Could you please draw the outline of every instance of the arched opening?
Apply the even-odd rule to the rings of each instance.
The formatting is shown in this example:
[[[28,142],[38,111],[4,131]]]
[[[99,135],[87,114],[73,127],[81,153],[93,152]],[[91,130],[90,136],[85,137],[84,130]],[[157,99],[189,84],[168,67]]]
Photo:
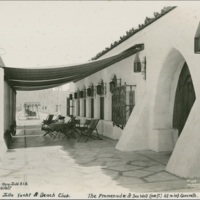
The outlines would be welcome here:
[[[173,121],[173,128],[174,128],[178,129],[178,133],[180,137],[181,131],[182,131],[187,119],[191,109],[193,105],[196,98],[193,84],[192,80],[191,75],[186,62],[185,63],[180,74],[178,83],[176,91],[174,104]]]
[[[153,127],[152,134],[150,138],[150,148],[157,151],[173,151],[178,138],[185,124],[189,115],[191,109],[195,99],[195,93],[194,88],[192,83],[192,79],[185,59],[181,53],[177,50],[173,48],[169,53],[166,58],[160,72],[156,90],[154,105],[153,114]],[[184,117],[181,115],[185,115]]]

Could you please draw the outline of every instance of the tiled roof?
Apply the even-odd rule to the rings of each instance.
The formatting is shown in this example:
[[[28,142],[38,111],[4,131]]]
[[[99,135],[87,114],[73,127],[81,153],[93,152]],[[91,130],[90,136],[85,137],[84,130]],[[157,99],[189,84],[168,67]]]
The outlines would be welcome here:
[[[154,12],[154,18],[148,18],[147,16],[144,22],[144,24],[139,24],[138,29],[131,28],[129,31],[126,31],[126,35],[122,36],[121,36],[119,41],[116,41],[109,46],[111,47],[106,47],[106,48],[91,59],[91,60],[95,60],[99,58],[123,42],[132,36],[140,31],[154,22],[160,18],[165,15],[169,12],[175,8],[177,7],[175,6],[171,7],[164,7],[161,11],[160,13],[156,12]]]

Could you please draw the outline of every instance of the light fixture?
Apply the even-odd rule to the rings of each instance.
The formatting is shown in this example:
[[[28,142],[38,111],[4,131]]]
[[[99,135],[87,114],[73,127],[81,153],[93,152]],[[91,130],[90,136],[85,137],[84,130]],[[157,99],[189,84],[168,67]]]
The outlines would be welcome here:
[[[200,22],[199,24],[195,35],[194,42],[194,51],[196,54],[200,54]]]
[[[102,88],[101,84],[99,84],[96,86],[97,90],[97,94],[100,95],[102,94]]]
[[[97,90],[96,91],[98,95],[105,95],[106,93],[106,82],[105,84],[102,80],[101,83],[99,83],[96,87]]]
[[[89,86],[89,88],[87,88],[87,96],[90,96],[88,97],[92,96],[92,90]]]
[[[82,98],[83,98],[84,94],[84,91],[83,90],[79,92],[79,97]]]
[[[109,83],[110,85],[110,92],[113,93],[115,88],[118,86],[118,85],[121,86],[121,79],[113,78],[111,82]],[[117,81],[119,80],[119,84],[118,83]]]
[[[135,57],[134,64],[134,72],[136,73],[141,72],[141,63],[138,53],[137,53]]]

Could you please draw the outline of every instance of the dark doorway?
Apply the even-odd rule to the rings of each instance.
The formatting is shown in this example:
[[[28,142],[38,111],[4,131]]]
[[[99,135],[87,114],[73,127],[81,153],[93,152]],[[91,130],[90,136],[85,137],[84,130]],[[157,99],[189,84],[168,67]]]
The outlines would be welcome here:
[[[178,83],[175,96],[174,108],[173,119],[173,128],[174,128],[178,129],[179,135],[180,136],[182,130],[185,124],[191,109],[193,105],[196,98],[192,80],[189,69],[188,68],[187,63],[184,63],[184,65],[180,74]]]
[[[104,98],[102,95],[100,98],[100,119],[102,119],[103,121],[104,117]]]

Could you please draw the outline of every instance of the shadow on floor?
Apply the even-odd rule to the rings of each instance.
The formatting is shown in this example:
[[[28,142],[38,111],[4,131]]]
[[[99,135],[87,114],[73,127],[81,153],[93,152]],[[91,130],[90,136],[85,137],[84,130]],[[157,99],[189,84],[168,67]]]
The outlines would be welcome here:
[[[40,129],[26,129],[24,132],[24,137],[14,138],[13,142],[11,146],[11,151],[20,148],[29,148],[44,147],[59,146],[64,154],[71,157],[80,167],[88,168],[88,173],[93,172],[97,170],[111,178],[116,184],[134,191],[137,192],[152,192],[185,189],[190,189],[187,185],[186,180],[171,174],[165,171],[166,165],[171,155],[171,152],[165,152],[157,153],[149,150],[145,151],[123,152],[116,150],[115,147],[117,141],[101,136],[104,140],[93,140],[91,139],[87,142],[78,142],[75,138],[60,140],[64,136],[62,135],[53,140],[51,136],[42,137],[43,133]],[[23,136],[23,131],[21,131],[21,135]]]

